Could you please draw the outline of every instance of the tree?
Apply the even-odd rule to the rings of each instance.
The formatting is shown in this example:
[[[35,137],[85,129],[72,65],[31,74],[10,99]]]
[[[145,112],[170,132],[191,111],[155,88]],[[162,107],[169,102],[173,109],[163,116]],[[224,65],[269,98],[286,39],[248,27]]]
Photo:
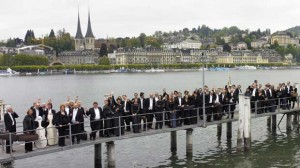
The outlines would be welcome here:
[[[231,52],[231,48],[229,44],[227,43],[223,45],[223,52]]]
[[[106,43],[102,43],[100,47],[100,52],[99,53],[100,57],[103,57],[108,55],[108,51]]]
[[[24,40],[24,41],[26,45],[30,45],[34,43],[35,37],[33,30],[27,30]]]
[[[106,56],[102,56],[104,57],[100,57],[99,61],[99,65],[110,65],[110,62],[108,57]]]
[[[49,38],[55,38],[55,34],[53,29],[51,29],[49,36]]]
[[[145,47],[145,42],[146,34],[145,33],[141,33],[139,37],[139,42],[141,46],[141,47]]]

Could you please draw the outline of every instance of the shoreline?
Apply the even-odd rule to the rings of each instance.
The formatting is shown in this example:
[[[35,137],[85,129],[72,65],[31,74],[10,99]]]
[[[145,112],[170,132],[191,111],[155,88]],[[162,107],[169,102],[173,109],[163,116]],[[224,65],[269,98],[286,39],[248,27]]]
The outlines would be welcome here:
[[[87,70],[77,71],[76,69],[72,70],[67,69],[57,70],[29,72],[20,72],[19,74],[7,75],[5,76],[41,76],[60,75],[80,75],[101,74],[126,74],[143,73],[148,74],[155,73],[160,74],[158,73],[179,72],[202,72],[202,68],[179,69],[156,69],[152,68],[154,69],[127,69],[107,70]],[[300,66],[292,66],[294,67],[286,66],[283,66],[279,67],[259,67],[256,69],[247,69],[231,68],[221,67],[209,68],[205,68],[204,71],[240,71],[238,70],[247,71],[268,70],[300,70]],[[3,76],[0,75],[0,77],[5,77]]]

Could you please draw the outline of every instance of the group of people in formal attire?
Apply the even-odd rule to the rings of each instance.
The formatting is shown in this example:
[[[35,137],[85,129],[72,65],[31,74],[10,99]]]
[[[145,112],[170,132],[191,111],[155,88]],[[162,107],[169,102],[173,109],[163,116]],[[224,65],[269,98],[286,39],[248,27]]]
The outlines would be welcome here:
[[[207,85],[202,89],[196,89],[191,93],[187,90],[182,93],[176,90],[168,94],[164,88],[162,94],[156,93],[150,93],[147,98],[143,92],[138,93],[134,93],[133,98],[128,98],[126,94],[115,98],[113,92],[105,98],[103,107],[99,106],[98,102],[93,102],[92,107],[88,109],[84,109],[78,100],[74,101],[69,100],[59,106],[59,111],[54,111],[51,100],[47,103],[41,105],[40,100],[34,103],[32,107],[28,110],[23,122],[23,129],[25,134],[33,134],[35,129],[39,126],[37,120],[38,117],[42,118],[41,126],[47,128],[52,118],[52,124],[57,127],[59,138],[58,145],[62,147],[65,146],[65,137],[71,136],[72,143],[79,143],[85,130],[84,122],[85,118],[89,117],[91,130],[90,135],[90,140],[95,140],[98,132],[100,137],[120,136],[128,132],[139,133],[151,129],[162,129],[163,126],[172,128],[187,125],[197,124],[199,120],[205,120],[208,122],[221,120],[223,118],[234,118],[234,112],[239,100],[239,94],[243,94],[251,98],[251,109],[258,108],[257,113],[270,112],[274,112],[277,106],[284,109],[294,108],[297,97],[297,90],[295,86],[291,86],[289,82],[280,84],[276,87],[268,83],[264,87],[256,81],[246,89],[246,92],[242,92],[241,85],[227,85],[223,88],[217,88],[209,89]],[[13,111],[11,106],[8,106],[4,119],[7,132],[16,132],[16,119],[19,116]],[[32,142],[26,142],[25,147],[26,152],[32,151]],[[9,153],[11,150],[8,144],[5,152]]]

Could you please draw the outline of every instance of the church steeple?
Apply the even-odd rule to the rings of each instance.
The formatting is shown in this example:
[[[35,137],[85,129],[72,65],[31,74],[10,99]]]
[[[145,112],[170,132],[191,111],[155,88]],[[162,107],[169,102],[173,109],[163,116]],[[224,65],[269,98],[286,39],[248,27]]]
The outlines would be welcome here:
[[[77,30],[76,34],[75,39],[83,39],[84,38],[82,34],[80,21],[79,10],[78,12],[78,19]]]
[[[86,38],[95,38],[92,31],[90,17],[90,12],[89,10],[88,17],[88,24],[87,31],[85,37]]]

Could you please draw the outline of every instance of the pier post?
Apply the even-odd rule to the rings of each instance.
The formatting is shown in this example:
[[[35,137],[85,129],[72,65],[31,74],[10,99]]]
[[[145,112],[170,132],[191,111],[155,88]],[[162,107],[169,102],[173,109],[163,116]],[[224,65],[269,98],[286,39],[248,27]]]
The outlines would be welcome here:
[[[187,129],[186,132],[186,149],[187,155],[192,155],[193,151],[193,133],[192,135],[193,129]]]
[[[298,123],[298,112],[295,112],[293,116],[293,125],[297,125]]]
[[[250,101],[250,97],[245,97],[245,103],[244,101],[245,105],[244,118],[244,148],[247,150],[249,150],[251,146],[251,135],[250,137],[251,133],[251,110]]]
[[[107,148],[107,154],[108,158],[107,159],[108,163],[108,167],[113,167],[117,166],[115,164],[115,146],[114,141],[109,141],[111,142],[106,142]]]
[[[3,100],[0,100],[0,121],[4,121],[4,107]]]
[[[230,140],[231,140],[232,136],[232,122],[227,122],[227,139]]]
[[[245,99],[243,94],[239,94],[239,117],[238,124],[237,141],[237,150],[240,150],[242,147],[243,137],[244,121],[245,104]]]
[[[97,167],[102,167],[102,154],[101,147],[101,143],[97,144],[95,144],[94,147],[94,165],[95,163],[94,167],[96,168]]]
[[[271,126],[271,116],[268,116],[267,119],[267,127],[270,128]]]
[[[217,134],[218,140],[220,140],[222,135],[222,123],[218,123],[220,124],[217,124]]]
[[[292,126],[292,115],[290,114],[286,114],[286,120],[287,118],[286,124],[286,128],[287,130],[291,130]]]
[[[272,115],[272,130],[275,131],[277,126],[277,122],[276,121],[277,115],[275,114],[276,115]]]
[[[171,131],[170,134],[170,139],[171,143],[170,141],[171,145],[170,143],[171,147],[171,151],[176,151],[177,149],[177,132],[175,131]]]

